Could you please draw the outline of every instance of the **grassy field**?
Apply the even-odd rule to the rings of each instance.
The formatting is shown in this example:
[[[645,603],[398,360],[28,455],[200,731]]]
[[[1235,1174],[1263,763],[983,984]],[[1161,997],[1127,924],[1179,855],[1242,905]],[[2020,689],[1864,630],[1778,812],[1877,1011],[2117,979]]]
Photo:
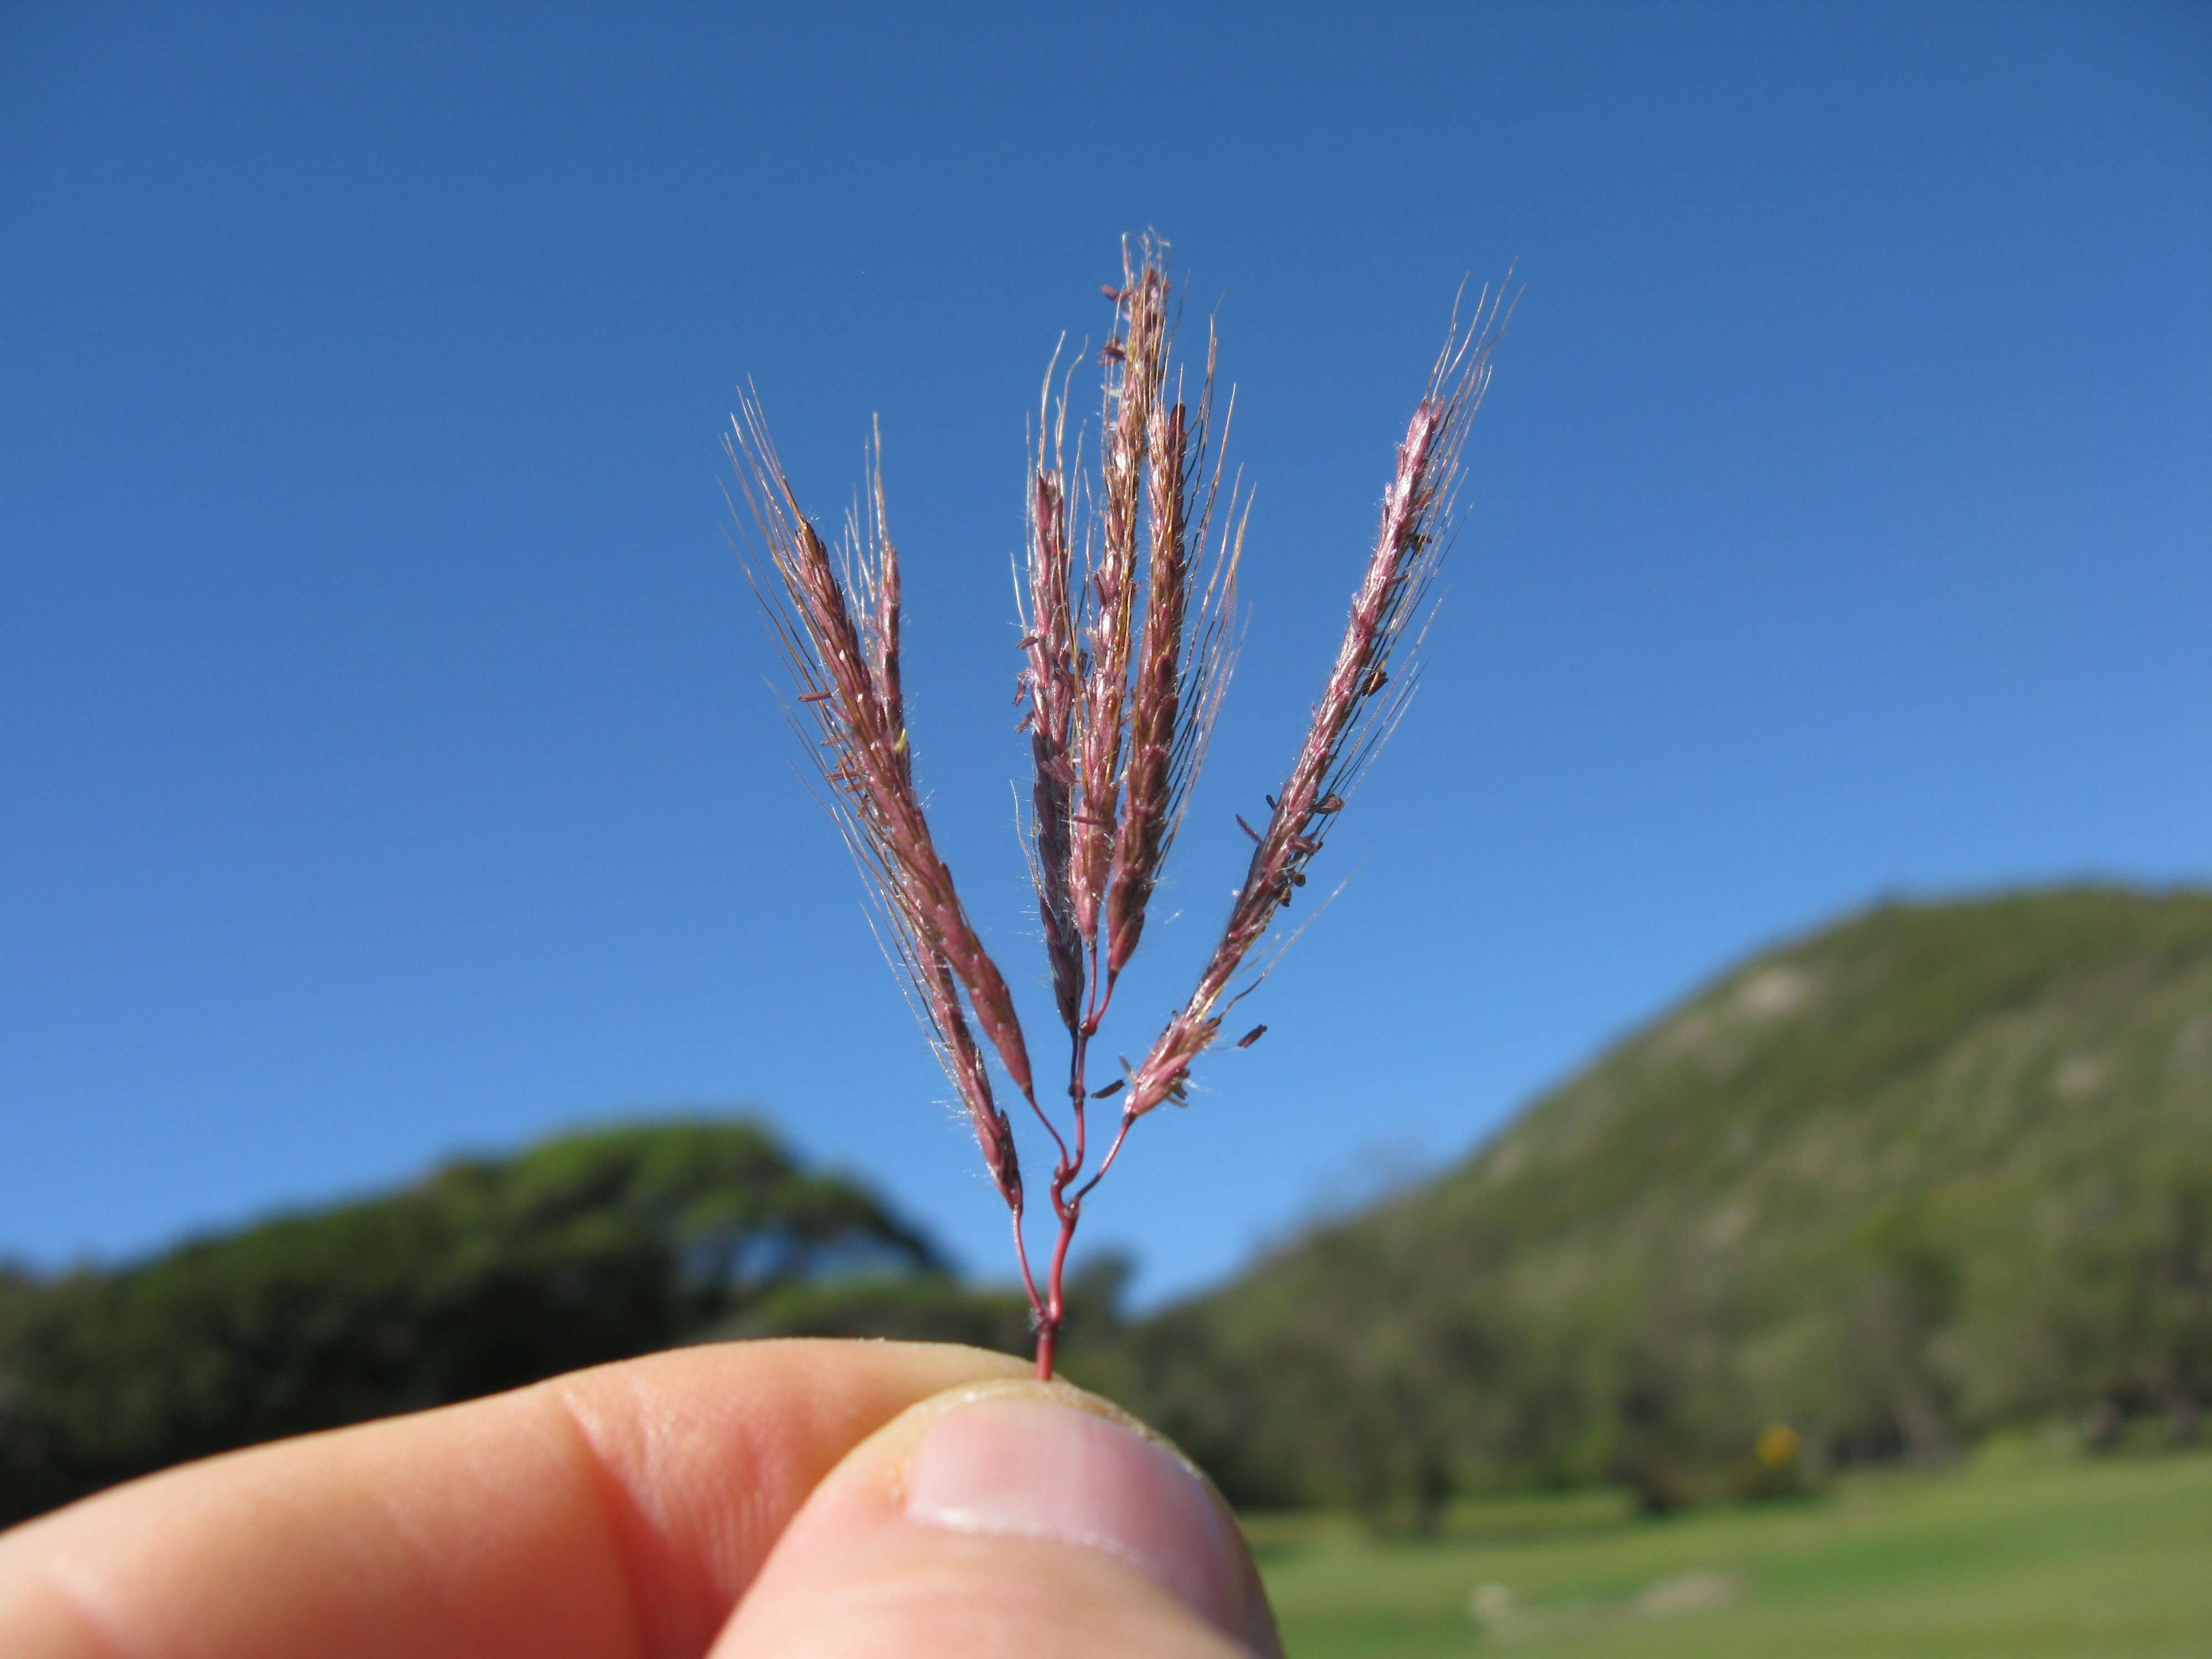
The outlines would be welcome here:
[[[1517,1500],[1461,1510],[1435,1542],[1371,1542],[1350,1525],[1313,1516],[1253,1516],[1249,1522],[1293,1659],[1462,1655],[1504,1648],[1533,1654],[1762,1656],[1823,1659],[1827,1656],[2129,1656],[2212,1655],[2212,1453],[2091,1461],[2019,1453],[1988,1457],[1962,1473],[1855,1476],[1819,1498],[1777,1505],[1715,1509],[1658,1521],[1637,1521],[1613,1495]]]

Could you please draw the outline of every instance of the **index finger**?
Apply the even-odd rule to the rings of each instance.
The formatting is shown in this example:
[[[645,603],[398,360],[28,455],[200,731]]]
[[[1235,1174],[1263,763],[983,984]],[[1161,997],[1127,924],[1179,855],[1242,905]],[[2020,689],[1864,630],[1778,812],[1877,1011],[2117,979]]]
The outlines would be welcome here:
[[[696,1347],[583,1371],[495,1398],[232,1454],[135,1482],[0,1535],[0,1651],[58,1659],[283,1659],[305,1652],[339,1659],[404,1653],[425,1659],[523,1654],[556,1659],[672,1659],[703,1653],[792,1515],[845,1452],[913,1403],[962,1383],[1024,1372],[1019,1361],[976,1350],[918,1344],[794,1340]]]

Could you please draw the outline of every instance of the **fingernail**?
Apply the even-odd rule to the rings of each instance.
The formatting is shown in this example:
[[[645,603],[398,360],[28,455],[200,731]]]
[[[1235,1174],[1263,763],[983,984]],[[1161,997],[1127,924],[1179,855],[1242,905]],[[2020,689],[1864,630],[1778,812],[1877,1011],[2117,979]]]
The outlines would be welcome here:
[[[1252,1642],[1256,1620],[1242,1549],[1209,1491],[1193,1470],[1170,1451],[1128,1428],[1083,1411],[1037,1398],[984,1398],[952,1410],[929,1427],[907,1464],[906,1513],[912,1521],[969,1532],[1029,1535],[1104,1551],[1161,1584],[1230,1635]]]

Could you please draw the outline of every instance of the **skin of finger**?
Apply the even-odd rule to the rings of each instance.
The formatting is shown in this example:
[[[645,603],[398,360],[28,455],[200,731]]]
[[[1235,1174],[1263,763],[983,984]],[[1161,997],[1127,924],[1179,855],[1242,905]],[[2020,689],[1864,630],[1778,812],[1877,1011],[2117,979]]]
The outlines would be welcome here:
[[[1007,1378],[969,1384],[911,1407],[854,1450],[820,1486],[784,1534],[712,1652],[719,1659],[1056,1659],[1060,1656],[1140,1654],[1176,1659],[1229,1659],[1281,1652],[1262,1586],[1248,1552],[1240,1553],[1244,1644],[1227,1637],[1150,1577],[1105,1552],[1047,1539],[969,1533],[913,1522],[905,1516],[904,1467],[920,1440],[938,1418],[990,1395],[1045,1397],[1141,1433],[1188,1467],[1209,1492],[1232,1538],[1243,1537],[1227,1505],[1182,1451],[1111,1403],[1064,1383]]]
[[[404,1653],[424,1659],[514,1654],[561,1659],[686,1659],[703,1652],[796,1510],[847,1451],[915,1402],[959,1384],[1021,1374],[1021,1362],[975,1350],[923,1344],[790,1341],[708,1346],[599,1368],[481,1401],[235,1453],[138,1481],[0,1535],[0,1653],[50,1659],[272,1659],[312,1652],[325,1659]]]

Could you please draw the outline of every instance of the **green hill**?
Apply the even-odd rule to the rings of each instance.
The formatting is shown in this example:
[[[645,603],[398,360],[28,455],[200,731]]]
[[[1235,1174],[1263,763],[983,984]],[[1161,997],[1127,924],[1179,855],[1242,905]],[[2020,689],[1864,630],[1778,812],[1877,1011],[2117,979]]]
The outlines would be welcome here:
[[[2212,894],[2082,888],[1959,902],[1885,905],[1747,962],[1601,1056],[1443,1178],[1296,1243],[1219,1292],[1171,1310],[1089,1356],[1089,1374],[1180,1434],[1247,1499],[1352,1501],[1372,1512],[1419,1519],[1449,1493],[1502,1484],[1626,1480],[1658,1507],[1717,1490],[1785,1486],[1829,1464],[1900,1455],[1936,1462],[1995,1425],[2066,1416],[2102,1436],[2150,1417],[2186,1438],[2212,1393]]]

